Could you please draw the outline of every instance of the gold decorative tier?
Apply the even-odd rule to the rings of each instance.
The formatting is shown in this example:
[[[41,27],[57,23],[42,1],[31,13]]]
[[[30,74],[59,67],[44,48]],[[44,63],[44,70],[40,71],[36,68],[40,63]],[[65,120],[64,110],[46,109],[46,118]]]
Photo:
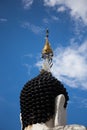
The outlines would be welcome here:
[[[46,42],[42,51],[42,54],[50,54],[50,52],[53,56],[53,50],[52,50],[48,40],[48,38],[46,38]]]

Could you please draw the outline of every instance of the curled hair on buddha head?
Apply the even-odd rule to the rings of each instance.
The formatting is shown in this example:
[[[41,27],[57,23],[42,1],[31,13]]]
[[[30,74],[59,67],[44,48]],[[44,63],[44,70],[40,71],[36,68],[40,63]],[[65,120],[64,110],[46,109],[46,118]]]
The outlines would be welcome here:
[[[64,88],[63,84],[53,76],[52,76],[51,72],[44,71],[37,76],[31,80],[26,83],[23,88],[20,95],[20,105],[22,120],[23,129],[29,125],[35,124],[38,123],[44,123],[48,121],[53,117],[55,108],[54,109],[55,105],[55,99],[58,95],[63,94],[65,97],[65,102],[64,106],[66,109],[67,103],[68,99],[69,101],[68,93],[66,92],[66,88]]]

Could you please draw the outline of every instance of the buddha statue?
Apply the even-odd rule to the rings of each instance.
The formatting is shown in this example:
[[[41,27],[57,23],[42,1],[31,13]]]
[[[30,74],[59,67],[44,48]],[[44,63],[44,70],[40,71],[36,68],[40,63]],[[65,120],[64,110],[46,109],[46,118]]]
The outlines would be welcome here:
[[[53,54],[53,50],[51,48],[48,38],[48,29],[46,32],[46,41],[44,47],[42,51],[42,57],[44,60],[44,64],[43,62],[42,68],[40,72],[37,76],[26,83],[21,91],[20,98],[20,107],[21,111],[20,111],[21,129],[24,130],[65,130],[64,128],[64,126],[68,128],[66,130],[67,130],[71,130],[66,126],[66,111],[67,103],[69,99],[68,93],[66,89],[62,83],[57,79],[53,76],[50,70],[53,64],[52,61]],[[83,130],[85,130],[86,129],[81,129]],[[79,130],[81,130],[80,129],[76,129]]]

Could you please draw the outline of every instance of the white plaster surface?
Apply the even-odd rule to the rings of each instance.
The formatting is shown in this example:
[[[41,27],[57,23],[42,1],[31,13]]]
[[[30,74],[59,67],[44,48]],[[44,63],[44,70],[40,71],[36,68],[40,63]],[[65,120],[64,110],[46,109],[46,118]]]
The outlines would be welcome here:
[[[64,108],[65,98],[63,94],[62,94],[58,96],[57,96],[55,100],[55,109],[54,122],[54,126],[62,126],[66,125],[66,109]]]
[[[38,124],[37,122],[37,124],[30,126],[29,125],[26,129],[25,127],[25,130],[86,130],[86,128],[84,126],[75,124],[71,125],[62,126],[52,127],[54,128],[49,128],[44,124]]]

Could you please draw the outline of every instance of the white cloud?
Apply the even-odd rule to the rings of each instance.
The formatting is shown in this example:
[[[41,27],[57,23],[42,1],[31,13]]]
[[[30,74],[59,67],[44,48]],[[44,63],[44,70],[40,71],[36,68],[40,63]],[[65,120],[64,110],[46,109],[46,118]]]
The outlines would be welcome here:
[[[61,7],[60,7],[61,5],[63,10],[68,8],[70,10],[70,14],[73,18],[77,19],[81,19],[87,26],[87,0],[44,0],[44,5],[47,6],[52,7],[56,7],[58,12],[59,10],[60,12]]]
[[[4,97],[0,96],[0,104],[4,105],[2,104],[5,104],[8,108],[8,106],[13,107],[15,107],[17,105],[13,102],[11,102]]]
[[[27,69],[27,71],[28,74],[29,76],[32,68],[32,66],[26,63],[22,65]]]
[[[1,23],[6,22],[9,21],[5,18],[0,18],[0,22],[3,22]]]
[[[44,28],[39,26],[37,26],[28,22],[24,22],[23,24],[22,22],[22,27],[25,28],[26,28],[32,31],[33,33],[38,34],[42,34],[42,33],[44,30]]]
[[[57,21],[60,19],[56,16],[51,16],[52,20]]]
[[[46,25],[47,24],[49,23],[49,19],[48,18],[44,18],[43,21]]]
[[[56,4],[57,6],[58,0],[44,0],[44,5],[47,6],[54,7]]]
[[[82,100],[81,103],[81,107],[84,106],[87,110],[87,98],[86,98]]]
[[[43,18],[43,23],[48,24],[53,22],[57,22],[59,19],[57,16],[53,15],[51,16],[48,17],[50,18],[45,18],[47,17]]]
[[[25,54],[24,57],[33,58],[33,54]]]
[[[24,8],[25,9],[29,9],[33,3],[33,0],[22,0],[22,1]]]
[[[82,97],[78,96],[73,96],[70,103],[73,104],[77,104],[76,107],[79,108],[86,108],[87,110],[87,98]]]
[[[67,85],[71,87],[85,89],[87,89],[87,41],[84,42],[84,43],[80,45],[76,44],[72,46],[72,45],[65,48],[61,47],[56,49],[54,53],[53,66],[51,72],[52,70],[53,75],[63,82]],[[42,62],[38,62],[37,65],[37,66],[41,66]]]
[[[60,6],[57,10],[59,12],[63,12],[67,9],[63,6]]]

